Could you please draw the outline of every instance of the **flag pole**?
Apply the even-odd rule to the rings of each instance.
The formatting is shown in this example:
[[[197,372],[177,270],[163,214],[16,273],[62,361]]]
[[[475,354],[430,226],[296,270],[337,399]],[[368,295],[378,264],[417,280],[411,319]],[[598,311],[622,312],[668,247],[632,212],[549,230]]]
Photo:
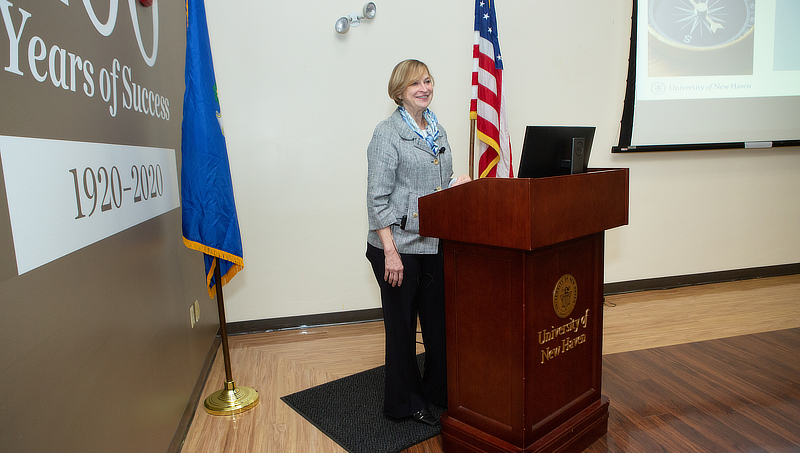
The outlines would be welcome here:
[[[222,287],[221,268],[219,258],[214,257],[214,271],[217,301],[218,306],[222,347],[226,378],[224,388],[213,393],[206,399],[204,405],[207,412],[213,415],[232,415],[246,411],[256,406],[259,401],[259,394],[255,389],[242,386],[236,387],[233,379],[231,366]]]
[[[476,119],[470,119],[470,130],[469,153],[469,176],[471,180],[474,180],[474,149],[475,137],[476,123]]]

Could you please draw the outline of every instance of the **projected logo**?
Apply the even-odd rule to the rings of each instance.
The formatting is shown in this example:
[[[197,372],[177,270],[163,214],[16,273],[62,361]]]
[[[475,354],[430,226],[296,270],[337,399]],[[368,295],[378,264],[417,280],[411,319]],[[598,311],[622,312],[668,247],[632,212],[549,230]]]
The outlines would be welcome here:
[[[655,95],[660,96],[658,95],[663,95],[666,91],[666,87],[664,83],[660,82],[656,82],[651,85],[651,92]]]

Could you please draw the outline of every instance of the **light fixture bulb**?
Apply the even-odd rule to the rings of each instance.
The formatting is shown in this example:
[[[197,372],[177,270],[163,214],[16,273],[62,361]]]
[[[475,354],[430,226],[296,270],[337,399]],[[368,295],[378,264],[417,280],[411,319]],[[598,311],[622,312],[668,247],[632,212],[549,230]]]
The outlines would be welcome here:
[[[371,19],[375,17],[376,13],[376,6],[374,2],[369,2],[364,5],[363,10],[363,16],[368,19]]]
[[[371,19],[375,17],[376,13],[376,6],[374,2],[368,2],[363,6],[362,13],[353,13],[347,16],[344,16],[338,19],[335,24],[335,29],[337,33],[342,34],[347,33],[351,27],[358,27],[360,24],[362,19]]]
[[[342,34],[347,33],[350,27],[350,22],[348,18],[349,17],[341,17],[336,21],[335,25],[335,29],[337,33]]]

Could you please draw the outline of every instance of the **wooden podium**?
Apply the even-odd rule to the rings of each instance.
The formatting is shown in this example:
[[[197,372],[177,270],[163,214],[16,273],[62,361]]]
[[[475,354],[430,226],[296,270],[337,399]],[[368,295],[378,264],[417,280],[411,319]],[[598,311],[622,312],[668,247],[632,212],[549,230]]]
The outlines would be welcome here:
[[[446,294],[448,374],[448,411],[441,417],[444,452],[558,452],[581,451],[606,433],[609,399],[601,395],[603,307],[604,230],[628,224],[628,169],[595,169],[584,174],[534,179],[481,179],[419,199],[420,234],[443,239]]]

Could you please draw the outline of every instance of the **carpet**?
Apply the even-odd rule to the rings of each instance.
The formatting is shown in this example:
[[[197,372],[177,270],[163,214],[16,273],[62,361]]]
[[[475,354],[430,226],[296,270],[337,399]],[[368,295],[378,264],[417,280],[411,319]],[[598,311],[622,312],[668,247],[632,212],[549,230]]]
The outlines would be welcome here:
[[[440,426],[432,427],[408,419],[397,421],[386,416],[382,413],[384,385],[384,367],[381,366],[289,395],[280,399],[347,451],[351,453],[396,453],[440,434]],[[431,412],[438,417],[446,410],[442,407],[431,405]],[[416,356],[421,369],[425,353]]]

